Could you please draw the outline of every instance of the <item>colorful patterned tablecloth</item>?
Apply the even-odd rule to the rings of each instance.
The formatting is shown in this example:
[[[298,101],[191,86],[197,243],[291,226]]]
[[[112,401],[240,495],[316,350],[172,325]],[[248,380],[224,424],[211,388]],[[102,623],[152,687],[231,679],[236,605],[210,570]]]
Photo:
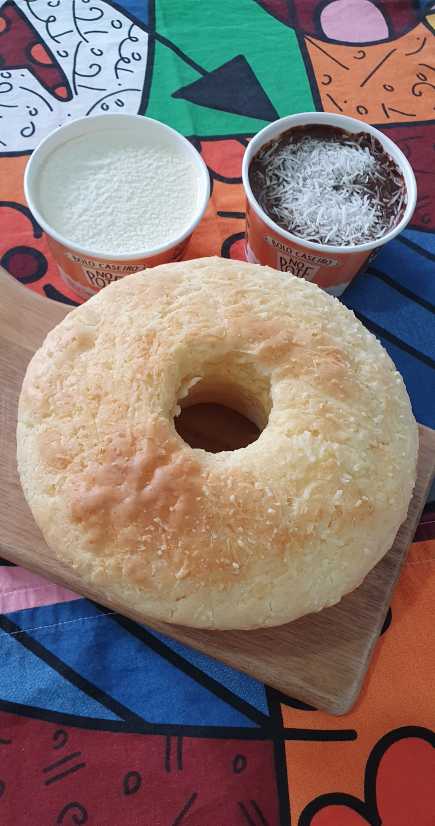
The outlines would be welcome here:
[[[110,826],[435,826],[435,670],[433,616],[435,592],[435,508],[429,502],[396,592],[360,699],[351,713],[337,719],[278,693],[241,674],[4,561],[0,569],[0,826],[48,826],[52,824]],[[74,117],[105,112],[143,113],[172,125],[192,140],[209,167],[213,195],[205,218],[192,240],[186,257],[212,254],[243,259],[244,207],[240,175],[242,154],[250,136],[276,117],[315,108],[348,114],[377,125],[402,147],[415,169],[419,192],[417,208],[409,229],[385,248],[342,298],[383,342],[405,378],[418,421],[435,427],[435,328],[433,323],[435,238],[435,8],[419,0],[154,0],[8,0],[0,4],[0,262],[23,284],[50,298],[73,304],[78,300],[61,282],[42,233],[25,204],[22,175],[29,154],[50,130]]]

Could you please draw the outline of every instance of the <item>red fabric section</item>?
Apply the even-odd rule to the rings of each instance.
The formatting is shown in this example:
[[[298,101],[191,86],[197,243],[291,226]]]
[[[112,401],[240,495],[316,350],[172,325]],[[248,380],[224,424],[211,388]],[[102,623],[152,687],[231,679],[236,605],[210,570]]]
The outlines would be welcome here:
[[[72,95],[67,79],[48,47],[41,40],[36,30],[13,2],[8,2],[0,9],[0,65],[2,70],[20,68],[27,68],[50,93],[62,99],[70,99]]]
[[[242,810],[247,812],[255,824],[265,822],[271,826],[280,826],[275,789],[273,744],[266,741],[248,741],[134,734],[80,729],[2,712],[0,716],[0,821],[3,826],[46,826],[50,824],[88,824],[92,826],[137,826],[168,826],[175,823],[190,826],[236,826],[249,821]]]
[[[386,752],[380,764],[377,776],[376,791],[378,808],[383,826],[428,826],[435,826],[435,801],[433,793],[433,787],[435,780],[435,750],[431,744],[419,738],[407,738],[394,743]]]

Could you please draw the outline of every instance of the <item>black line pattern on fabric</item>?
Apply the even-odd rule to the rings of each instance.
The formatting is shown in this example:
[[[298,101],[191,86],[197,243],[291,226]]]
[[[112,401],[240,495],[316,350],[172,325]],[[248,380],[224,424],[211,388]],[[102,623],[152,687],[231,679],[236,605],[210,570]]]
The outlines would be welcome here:
[[[90,86],[86,84],[82,83],[78,83],[77,88],[85,89],[93,91],[106,91],[106,86],[105,88],[101,87]],[[119,104],[122,108],[124,105],[124,103],[121,99]],[[130,90],[124,90],[127,91],[132,91]],[[96,106],[99,103],[97,102]],[[139,90],[135,90],[133,91],[137,91]]]
[[[142,778],[140,773],[136,771],[130,771],[125,774],[123,781],[123,795],[128,796],[135,794],[140,789],[142,782]]]
[[[404,56],[411,56],[417,54],[424,49],[425,46],[428,39],[424,36],[423,41],[419,47],[417,49],[407,53],[404,53]]]
[[[243,146],[247,146],[250,140],[253,136],[252,130],[251,132],[237,133],[229,133],[224,135],[203,135],[197,134],[189,136],[189,140],[197,142],[195,144],[198,149],[198,142],[205,141],[210,142],[215,141],[230,140],[234,140],[240,142]]]
[[[47,271],[48,267],[48,262],[44,255],[37,249],[24,245],[19,245],[6,250],[0,260],[1,265],[14,277],[23,285],[33,283],[43,278]],[[28,274],[21,274],[19,266],[14,265],[14,261],[18,256],[18,261],[24,258],[29,266],[24,268]]]
[[[424,127],[435,124],[435,119],[429,119],[424,121],[400,122],[399,121],[386,124],[384,123],[372,123],[371,125],[375,126],[382,131],[386,127],[388,134],[393,130],[398,129],[414,128],[418,126]],[[422,226],[418,226],[418,232],[431,232],[433,235],[433,230],[424,229]],[[398,236],[393,240],[401,240]],[[394,110],[390,108],[390,111],[397,111],[399,110]],[[409,138],[403,138],[403,140],[409,140]],[[400,114],[405,114],[407,113],[400,112]],[[411,114],[412,118],[416,115]],[[412,225],[408,228],[413,229]]]
[[[95,698],[103,695],[108,708],[120,708],[120,721],[109,721],[98,718],[79,718],[79,724],[75,715],[67,715],[0,700],[0,708],[27,716],[87,728],[114,731],[137,732],[160,735],[181,735],[222,739],[335,742],[343,742],[355,740],[358,734],[352,729],[337,730],[293,728],[282,728],[281,716],[278,722],[259,711],[191,664],[159,640],[150,632],[123,617],[114,614],[96,603],[92,603],[101,613],[94,618],[109,616],[112,620],[113,616],[120,625],[126,624],[130,633],[136,633],[142,641],[145,636],[149,647],[155,647],[157,653],[193,678],[208,690],[211,683],[220,699],[239,710],[241,703],[244,710],[248,706],[249,712],[243,711],[246,717],[254,711],[258,719],[258,727],[209,726],[151,723],[123,706],[70,668],[47,650],[5,616],[0,617],[0,628],[4,622],[9,628],[8,633],[13,636],[20,637],[26,647],[35,648],[48,664],[63,675],[62,669],[74,676],[71,682],[80,689],[82,684],[96,693]]]
[[[105,95],[99,99],[86,111],[86,116],[90,115],[99,105],[103,111],[108,111],[108,104],[104,103],[108,98],[116,97],[117,95],[124,94],[128,92],[141,92],[140,88],[133,87],[129,88],[124,88],[120,91],[116,90]],[[124,107],[124,102],[119,97],[121,109]]]
[[[314,70],[304,34],[296,28],[294,31],[308,80],[315,110],[322,111],[323,108],[321,99],[320,90]],[[286,0],[289,4],[291,0]]]
[[[154,651],[195,681],[258,725],[266,725],[270,722],[267,716],[246,701],[238,697],[219,683],[183,658],[151,633],[142,627],[123,617],[115,615],[111,619]]]
[[[148,20],[148,24],[145,23],[116,2],[111,2],[111,6],[131,21],[148,34],[148,56],[145,80],[142,89],[142,95],[138,111],[138,114],[144,114],[147,107],[151,85],[155,53],[155,43],[158,42],[162,45],[168,48],[184,62],[201,75],[206,75],[208,72],[185,53],[174,43],[170,40],[156,31],[155,24],[155,4],[154,0],[149,0]]]
[[[238,54],[210,71],[205,75],[179,88],[172,93],[172,98],[181,98],[199,106],[203,106],[230,114],[234,114],[266,121],[273,121],[277,119],[278,113],[267,93],[261,84],[244,54]]]
[[[76,824],[76,826],[81,826],[88,822],[88,813],[83,805],[75,801],[73,801],[64,806],[57,817],[56,824],[63,824],[66,815],[70,813],[72,820],[69,822]]]
[[[400,283],[395,279],[383,272],[373,266],[369,266],[367,270],[369,275],[379,279],[395,290],[430,312],[435,314],[435,305],[423,298]]]
[[[192,807],[198,795],[195,791],[191,796],[183,807],[182,809],[173,822],[171,826],[179,826],[182,822],[185,816],[189,811]]]
[[[426,258],[430,260],[435,261],[435,253],[431,252],[410,239],[406,237],[402,234],[395,239],[403,244],[407,246],[414,251]]]
[[[208,71],[191,58],[172,41],[157,32],[154,32],[154,36],[156,41],[168,48],[192,69],[203,76],[207,75]]]
[[[19,627],[7,617],[3,615],[0,619],[0,627],[7,633],[16,635],[12,638],[48,665],[65,679],[88,696],[125,721],[134,722],[144,725],[145,721],[140,715],[136,714],[85,678],[61,660]]]
[[[407,343],[368,318],[355,308],[351,307],[354,313],[365,326],[379,338],[383,338],[431,368],[435,368],[435,360],[423,353],[422,353]]]
[[[289,789],[287,769],[287,763],[285,751],[285,743],[274,738],[274,754],[275,772],[279,810],[279,820],[280,826],[291,826],[291,807],[289,797]],[[266,687],[266,695],[272,724],[278,729],[283,727],[282,715],[279,697],[276,691],[270,687]]]
[[[293,697],[289,697],[281,692],[275,689],[274,694],[276,698],[280,704],[288,706],[297,710],[312,711],[317,711],[317,709],[313,706],[297,699]]]
[[[74,752],[58,760],[43,768],[42,771],[43,773],[47,773],[60,766],[72,760],[76,757],[81,756],[81,752]]]
[[[59,291],[52,284],[47,284],[43,286],[44,293],[47,297],[52,300],[58,301],[67,305],[72,306],[79,306],[79,303],[73,300]]]
[[[429,499],[423,510],[422,518],[414,536],[414,542],[432,540],[435,536],[435,499]]]
[[[245,805],[242,801],[238,801],[238,806],[244,820],[244,822],[248,824],[248,826],[257,826],[256,822],[252,819]]]
[[[243,212],[231,211],[218,210],[217,213],[218,216],[223,218],[244,219],[247,213]]]
[[[246,769],[247,765],[247,759],[245,755],[241,754],[236,754],[232,762],[233,773],[238,774],[242,773]]]
[[[122,64],[118,69],[118,64],[130,63],[130,59],[125,57],[122,52],[122,48],[124,44],[129,42],[134,43],[138,42],[139,38],[132,33],[135,27],[135,23],[132,23],[129,28],[126,36],[121,42],[118,47],[118,59],[115,64],[114,70],[117,81],[119,78],[119,72],[122,71],[129,73],[134,73],[132,69],[127,68]]]
[[[435,67],[430,65],[431,64],[423,63],[419,63],[418,65],[424,68],[427,68],[432,71],[435,71]]]
[[[313,729],[291,728],[286,727],[282,729],[286,736],[280,739],[308,742],[350,742],[357,739],[357,732],[353,729],[344,729],[340,730],[330,729]]]
[[[183,738],[180,734],[177,737],[177,769],[181,771],[183,770]]]
[[[226,258],[230,258],[230,253],[232,245],[238,241],[245,238],[245,232],[238,232],[240,233],[235,233],[227,237],[223,242],[221,248],[221,257]]]
[[[141,98],[138,109],[138,114],[145,114],[148,103],[154,67],[155,49],[155,0],[149,0],[148,9],[148,44],[147,42],[148,54],[144,82],[143,81]],[[136,20],[137,25],[143,27],[141,22]]]
[[[269,823],[263,813],[258,803],[253,798],[246,803],[242,801],[238,801],[238,807],[245,823],[249,826],[269,826]],[[281,819],[280,821],[280,826],[283,826]]]
[[[389,607],[385,617],[385,619],[379,635],[380,636],[382,636],[389,628],[392,622],[392,611],[391,607]]]
[[[60,725],[89,730],[97,730],[120,733],[137,733],[161,736],[171,736],[180,735],[188,737],[197,738],[249,741],[309,741],[322,742],[353,741],[358,737],[356,731],[347,729],[341,730],[321,730],[294,728],[248,727],[203,725],[169,724],[139,722],[80,716],[53,711],[41,707],[29,706],[5,700],[0,700],[0,711],[34,719],[55,723]]]
[[[259,819],[261,826],[269,826],[268,822],[265,817],[258,803],[254,799],[250,799],[250,803],[252,807],[256,813]]]
[[[312,826],[313,818],[321,811],[330,806],[344,806],[364,819],[368,826],[382,826],[383,819],[381,819],[378,808],[376,793],[377,776],[381,761],[385,754],[392,745],[404,739],[411,738],[418,738],[428,743],[435,748],[435,734],[427,728],[416,726],[406,726],[388,732],[375,745],[368,757],[365,770],[364,785],[364,801],[350,794],[338,792],[324,794],[311,801],[302,811],[299,821],[299,826]]]
[[[402,111],[392,107],[388,107],[388,111],[408,117],[416,117],[416,113],[410,113]]]
[[[33,0],[25,0],[27,8],[28,15],[25,15],[23,11],[15,6],[15,9],[35,33],[39,42],[41,39],[39,33],[35,28],[30,18],[32,17],[40,22],[44,24],[47,37],[42,39],[45,48],[48,52],[52,60],[56,65],[62,77],[63,83],[67,92],[67,100],[71,100],[72,96],[70,85],[68,80],[62,68],[56,60],[52,51],[50,41],[59,45],[59,38],[70,33],[71,30],[61,32],[56,35],[50,29],[51,24],[56,24],[57,20],[56,14],[51,13],[46,17],[41,17],[36,13],[32,7]],[[39,97],[42,97],[32,90],[27,90]],[[74,12],[74,6],[75,0],[73,0],[73,18],[75,17]],[[45,98],[42,98],[47,105],[49,105]],[[24,134],[23,129],[20,134]]]
[[[338,65],[345,70],[349,70],[349,66],[346,65],[337,59],[317,43],[310,38],[311,37],[306,36],[305,39],[314,47],[320,51],[328,57],[332,61]]]
[[[342,108],[332,96],[328,93],[327,92],[326,96],[335,106],[339,112],[343,112],[343,110]]]
[[[394,48],[388,52],[382,59],[369,73],[364,80],[360,83],[360,88],[363,88],[366,84],[371,78],[378,70],[398,49]]]
[[[171,736],[166,736],[165,741],[164,767],[166,772],[170,774],[171,768]]]
[[[63,772],[56,775],[44,781],[45,785],[48,786],[63,779],[68,776],[80,770],[86,766],[86,762],[83,762],[69,768]]]
[[[69,734],[63,729],[57,729],[53,734],[52,738],[54,742],[53,749],[58,750],[62,748],[67,742],[69,738]]]
[[[0,208],[4,207],[14,209],[16,210],[26,217],[30,222],[32,226],[34,238],[40,238],[42,235],[42,230],[41,228],[34,218],[29,208],[19,203],[11,201],[0,201]],[[28,154],[26,153],[19,153],[22,154]]]
[[[72,78],[72,82],[74,94],[76,94],[77,95],[76,76],[76,66],[79,49],[83,42],[83,40],[79,40],[76,47],[74,51],[73,59]]]
[[[353,812],[366,820],[367,811],[364,803],[351,795],[343,793],[330,793],[319,797],[312,801],[308,805],[303,811],[300,817],[298,826],[311,826],[313,817],[317,814],[317,812],[326,806],[333,805],[349,807]],[[367,822],[367,826],[382,826],[379,820],[375,821],[371,819]]]
[[[50,111],[53,111],[53,108],[49,101],[42,95],[34,90],[25,86],[22,85],[18,87],[20,89],[34,95],[35,96],[42,100],[46,105]]]
[[[238,184],[242,183],[242,178],[238,176],[231,177],[223,175],[219,173],[209,166],[207,166],[210,175],[212,179],[227,184]]]

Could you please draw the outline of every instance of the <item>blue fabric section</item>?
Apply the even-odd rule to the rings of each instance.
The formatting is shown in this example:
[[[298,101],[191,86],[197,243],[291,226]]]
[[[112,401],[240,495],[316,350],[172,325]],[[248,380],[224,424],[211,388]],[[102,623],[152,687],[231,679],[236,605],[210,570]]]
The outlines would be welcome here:
[[[407,230],[380,250],[373,262],[373,266],[392,277],[401,285],[406,287],[420,297],[435,304],[435,236],[413,230]],[[407,242],[412,243],[413,247],[409,246]]]
[[[356,309],[376,324],[381,326],[404,342],[430,358],[434,358],[435,350],[435,326],[433,312],[401,294],[394,287],[367,273],[357,279],[357,283],[351,287],[351,304],[347,293],[345,301],[348,305]]]
[[[17,635],[12,636],[0,629],[0,699],[29,706],[86,717],[101,718],[115,720],[119,718],[61,676],[37,656],[22,646]],[[16,614],[10,616],[15,619]]]
[[[146,26],[148,25],[150,16],[150,3],[154,0],[116,0],[115,5],[130,15],[134,17],[140,22]]]
[[[149,722],[191,725],[232,726],[251,726],[256,725],[238,711],[153,651],[143,642],[118,625],[110,615],[105,615],[85,599],[21,611],[7,616],[54,654],[93,684]]]
[[[256,680],[233,669],[198,651],[187,647],[176,641],[158,633],[153,630],[153,635],[160,639],[174,651],[182,656],[199,669],[223,685],[235,694],[265,714],[269,713],[264,685]]]
[[[425,249],[435,254],[435,232],[429,232],[408,226],[398,237],[400,239],[407,238],[412,240],[416,243],[420,245]]]
[[[403,342],[404,347],[392,343],[379,332],[378,336],[404,378],[416,418],[422,424],[435,428],[435,369],[405,350],[407,345],[430,359],[435,359],[435,325],[433,312],[396,288],[370,273],[370,267],[368,272],[357,277],[342,296],[343,303]],[[425,301],[435,303],[435,237],[426,233],[407,229],[402,235],[385,246],[372,263],[374,269],[389,276],[398,286],[409,290]]]

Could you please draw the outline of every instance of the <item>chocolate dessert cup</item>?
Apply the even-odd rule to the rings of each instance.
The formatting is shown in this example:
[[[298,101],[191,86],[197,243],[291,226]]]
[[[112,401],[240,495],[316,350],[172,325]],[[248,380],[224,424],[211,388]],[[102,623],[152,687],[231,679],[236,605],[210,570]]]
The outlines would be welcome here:
[[[288,116],[272,123],[259,132],[249,143],[243,159],[242,175],[246,198],[246,256],[249,261],[271,266],[284,272],[290,272],[314,282],[329,292],[339,295],[357,273],[364,269],[380,248],[404,229],[411,219],[416,203],[416,183],[413,171],[408,161],[396,144],[374,127],[349,117],[322,112],[312,112]],[[385,153],[385,162],[389,169],[396,169],[403,180],[405,191],[404,204],[396,223],[382,236],[360,243],[344,245],[336,245],[308,240],[287,230],[277,223],[262,207],[254,194],[252,186],[252,165],[261,149],[268,145],[273,146],[274,142],[294,129],[300,131],[305,126],[310,133],[313,126],[333,127],[338,132],[342,130],[348,134],[372,136]]]

